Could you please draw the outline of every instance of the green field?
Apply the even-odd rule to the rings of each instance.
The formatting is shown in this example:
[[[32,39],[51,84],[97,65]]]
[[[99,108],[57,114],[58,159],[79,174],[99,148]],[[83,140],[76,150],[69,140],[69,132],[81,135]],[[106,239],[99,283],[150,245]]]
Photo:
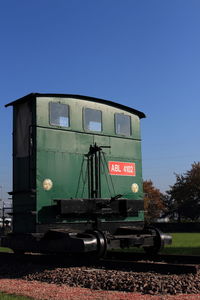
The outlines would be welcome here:
[[[34,298],[25,297],[23,296],[11,295],[0,292],[0,300],[30,300]]]
[[[168,234],[172,236],[172,244],[165,247],[160,253],[163,254],[169,254],[188,255],[200,255],[200,233],[170,233]],[[144,252],[143,248],[127,248],[121,251],[127,252],[131,252],[136,253],[140,252],[144,253]],[[116,250],[117,252],[122,250]]]
[[[0,247],[0,252],[4,252],[11,253],[13,252],[11,249],[3,247]]]
[[[170,233],[170,234],[172,237],[172,245],[166,246],[166,247],[161,253],[171,254],[190,255],[200,255],[200,233]]]

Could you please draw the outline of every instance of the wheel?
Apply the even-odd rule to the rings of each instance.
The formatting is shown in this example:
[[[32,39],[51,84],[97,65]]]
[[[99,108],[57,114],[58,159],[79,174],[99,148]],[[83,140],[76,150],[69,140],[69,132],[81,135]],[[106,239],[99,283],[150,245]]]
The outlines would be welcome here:
[[[97,232],[98,248],[98,256],[100,257],[104,257],[107,251],[107,241],[105,236],[103,232],[99,231],[95,231],[96,234]]]
[[[151,233],[154,237],[154,245],[152,246],[147,247],[143,247],[144,251],[149,255],[156,255],[163,249],[164,245],[164,235],[161,231],[156,228],[152,227],[147,227],[146,229],[151,232]]]
[[[93,230],[95,231],[89,231],[89,233],[95,236],[97,240],[97,252],[93,256],[97,259],[105,256],[107,249],[107,240],[105,235],[102,231],[98,230]]]

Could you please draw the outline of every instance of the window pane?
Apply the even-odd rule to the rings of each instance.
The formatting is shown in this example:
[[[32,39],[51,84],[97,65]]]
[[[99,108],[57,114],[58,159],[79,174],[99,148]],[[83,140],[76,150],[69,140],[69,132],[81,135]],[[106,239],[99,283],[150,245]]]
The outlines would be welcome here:
[[[53,125],[64,127],[69,127],[69,110],[68,105],[59,103],[51,102],[50,103],[50,124]]]
[[[91,108],[85,108],[84,113],[84,127],[86,130],[93,131],[98,131],[98,132],[102,131],[102,112],[99,110],[89,109]]]
[[[130,136],[131,134],[131,120],[130,116],[122,114],[115,114],[115,119],[116,133],[121,135]]]

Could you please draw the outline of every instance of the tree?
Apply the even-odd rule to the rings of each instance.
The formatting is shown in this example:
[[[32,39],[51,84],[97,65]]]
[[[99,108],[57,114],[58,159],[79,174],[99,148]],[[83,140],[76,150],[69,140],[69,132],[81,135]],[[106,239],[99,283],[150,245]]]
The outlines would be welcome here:
[[[153,222],[156,218],[160,217],[160,216],[164,209],[165,208],[163,200],[162,201],[163,196],[159,189],[155,188],[152,181],[150,180],[148,180],[143,182],[143,187],[145,195],[144,198],[144,205],[145,215],[145,219],[147,223]]]
[[[168,203],[171,203],[168,208],[168,213],[176,215],[179,222],[183,220],[188,220],[197,221],[200,217],[200,162],[194,162],[190,170],[185,173],[181,175],[175,174],[176,178],[176,181],[174,185],[170,187],[171,189],[167,191],[168,197]]]

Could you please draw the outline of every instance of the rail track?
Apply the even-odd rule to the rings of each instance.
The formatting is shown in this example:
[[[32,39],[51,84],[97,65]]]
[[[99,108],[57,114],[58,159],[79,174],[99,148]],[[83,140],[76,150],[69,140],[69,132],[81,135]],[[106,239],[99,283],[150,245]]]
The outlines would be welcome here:
[[[144,253],[123,252],[110,252],[112,251],[108,252],[107,253],[106,257],[109,258],[122,259],[126,260],[139,261],[143,260],[144,261],[164,262],[178,263],[191,264],[199,264],[200,266],[200,256],[184,255],[163,254],[153,255],[151,256]]]
[[[105,258],[97,259],[91,258],[91,256],[87,256],[83,257],[72,255],[74,256],[62,255],[50,255],[32,254],[28,253],[24,255],[19,255],[12,253],[0,253],[0,263],[7,260],[11,263],[12,262],[20,261],[22,263],[31,263],[35,265],[35,266],[39,265],[51,267],[79,267],[86,266],[93,269],[96,268],[111,270],[131,272],[153,272],[161,274],[189,274],[187,273],[197,274],[200,268],[200,256],[188,256],[166,255],[159,255],[151,257],[145,254],[140,253],[114,252],[108,252]]]
[[[162,274],[184,274],[191,273],[195,274],[199,271],[200,265],[200,256],[189,256],[167,255],[162,255],[150,256],[146,254],[141,253],[113,252],[108,252],[107,257],[103,260],[105,264],[109,265],[115,261],[117,266],[121,266],[135,272],[156,272]]]

